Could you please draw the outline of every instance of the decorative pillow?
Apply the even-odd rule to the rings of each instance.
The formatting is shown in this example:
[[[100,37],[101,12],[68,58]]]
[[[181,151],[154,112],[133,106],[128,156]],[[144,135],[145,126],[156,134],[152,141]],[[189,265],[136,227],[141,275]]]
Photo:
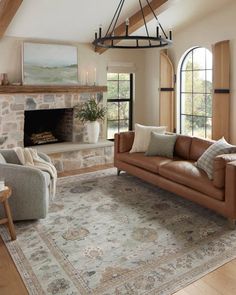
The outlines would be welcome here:
[[[228,154],[234,152],[236,152],[236,147],[227,143],[225,139],[223,138],[217,141],[208,148],[197,161],[196,164],[197,167],[200,168],[206,172],[210,180],[211,179],[212,181],[213,177],[213,166],[215,157],[222,154]]]
[[[155,132],[151,132],[151,137],[147,151],[145,154],[145,156],[158,156],[170,158],[173,158],[174,150],[175,143],[177,138],[177,135],[173,134],[169,135],[165,134],[159,134]]]
[[[0,154],[0,164],[6,164],[7,163],[5,159],[1,153]]]
[[[139,152],[146,152],[147,150],[150,139],[151,133],[153,131],[160,134],[164,134],[166,130],[166,126],[161,126],[157,127],[153,126],[146,126],[138,124],[135,124],[135,135],[133,145],[130,151],[130,153]]]

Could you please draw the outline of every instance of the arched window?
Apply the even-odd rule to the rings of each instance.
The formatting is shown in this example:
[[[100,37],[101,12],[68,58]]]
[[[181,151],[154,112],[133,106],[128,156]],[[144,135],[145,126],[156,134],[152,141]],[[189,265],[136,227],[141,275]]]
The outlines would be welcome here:
[[[212,132],[212,53],[207,49],[198,47],[192,49],[185,55],[180,68],[180,133],[187,135],[199,136],[200,137],[211,138]]]

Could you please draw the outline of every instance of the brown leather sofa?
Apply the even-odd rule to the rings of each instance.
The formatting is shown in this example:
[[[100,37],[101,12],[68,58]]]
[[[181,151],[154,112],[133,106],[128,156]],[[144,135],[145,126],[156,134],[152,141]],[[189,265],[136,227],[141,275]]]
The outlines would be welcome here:
[[[148,157],[141,153],[130,153],[134,138],[134,131],[120,133],[115,135],[115,146],[114,165],[117,167],[119,176],[120,171],[125,171],[150,183],[186,198],[192,201],[211,209],[228,218],[230,226],[234,227],[236,219],[236,154],[221,155],[216,157],[214,163],[214,177],[212,181],[208,178],[206,173],[194,165],[194,164],[203,153],[214,141],[211,141],[194,137],[179,135],[176,141],[174,153],[174,159],[170,159],[162,157]]]

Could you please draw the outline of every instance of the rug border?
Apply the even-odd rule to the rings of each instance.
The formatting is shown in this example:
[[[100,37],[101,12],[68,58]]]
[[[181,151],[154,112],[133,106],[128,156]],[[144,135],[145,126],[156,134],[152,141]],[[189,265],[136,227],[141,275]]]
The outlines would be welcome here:
[[[2,239],[7,249],[24,284],[26,288],[30,295],[46,295],[37,279],[34,273],[37,283],[31,277],[32,273],[31,275],[25,267],[28,263],[23,253],[23,257],[19,256],[19,252],[22,252],[20,247],[17,243],[17,241],[9,241],[8,236],[7,230],[4,226],[2,230],[1,228],[1,233]],[[225,265],[231,261],[236,258],[236,253],[225,253],[224,256],[226,256],[223,261],[216,264],[217,265],[212,266],[207,270],[207,264],[204,265],[205,270],[200,274],[191,279],[184,278],[178,281],[179,282],[178,286],[174,287],[167,288],[162,291],[158,290],[162,293],[157,293],[160,294],[173,294],[185,288],[207,275],[213,272],[219,268]],[[146,292],[142,295],[157,295],[156,291],[157,289]],[[231,252],[235,252],[235,248],[230,251]],[[168,285],[170,282],[165,283]],[[32,290],[32,286],[35,288]]]
[[[17,239],[14,241],[9,240],[7,231],[6,227],[3,227],[0,231],[2,239],[4,243],[19,274],[29,294],[30,295],[46,295],[41,286],[33,270],[31,274],[25,265],[29,265],[26,258],[17,242]],[[30,265],[29,268],[31,268]],[[33,290],[32,288],[33,285]]]

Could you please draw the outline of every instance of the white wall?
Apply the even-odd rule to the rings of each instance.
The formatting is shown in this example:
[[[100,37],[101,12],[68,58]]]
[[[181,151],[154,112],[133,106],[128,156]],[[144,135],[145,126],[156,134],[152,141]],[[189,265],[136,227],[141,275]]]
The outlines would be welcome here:
[[[136,65],[135,80],[134,123],[138,122],[142,124],[147,124],[152,121],[146,111],[147,105],[149,110],[153,109],[151,105],[152,101],[150,95],[146,96],[145,94],[146,88],[146,83],[145,64],[146,54],[144,50],[121,50],[113,49],[107,51],[101,55],[95,53],[91,45],[87,44],[70,43],[66,42],[66,44],[76,45],[78,49],[79,79],[85,80],[84,76],[87,71],[91,72],[91,77],[94,70],[95,66],[97,70],[97,80],[99,85],[106,85],[107,65],[111,62],[131,62]],[[22,38],[5,37],[0,40],[0,73],[7,72],[10,82],[21,82],[21,49],[24,39]],[[31,40],[35,42],[52,43],[50,40]],[[53,42],[57,44],[62,42]]]
[[[211,50],[211,45],[217,42],[224,40],[230,40],[231,60],[231,122],[230,126],[231,142],[236,144],[236,71],[236,33],[235,29],[236,21],[235,17],[236,5],[236,0],[226,6],[222,9],[197,22],[190,25],[185,29],[181,31],[174,35],[174,44],[170,51],[170,56],[174,63],[175,69],[177,71],[178,64],[182,56],[186,50],[195,46],[200,46],[205,47]]]

